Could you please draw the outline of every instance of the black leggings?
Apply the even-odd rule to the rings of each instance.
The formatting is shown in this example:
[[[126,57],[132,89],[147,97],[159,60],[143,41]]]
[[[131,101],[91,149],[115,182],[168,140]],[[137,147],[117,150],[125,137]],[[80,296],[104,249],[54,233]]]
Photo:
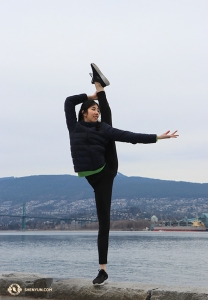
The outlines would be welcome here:
[[[99,224],[98,240],[97,241],[98,246],[99,264],[107,264],[108,244],[109,239],[110,221],[110,213],[112,192],[114,177],[116,176],[118,168],[118,162],[116,148],[114,141],[109,141],[106,147],[105,154],[105,158],[106,164],[104,168],[101,172],[86,177],[89,183],[94,189],[98,220]],[[112,122],[111,111],[108,103],[106,97],[105,92],[98,92],[98,99],[100,107],[101,113],[101,122],[104,122],[112,126]]]

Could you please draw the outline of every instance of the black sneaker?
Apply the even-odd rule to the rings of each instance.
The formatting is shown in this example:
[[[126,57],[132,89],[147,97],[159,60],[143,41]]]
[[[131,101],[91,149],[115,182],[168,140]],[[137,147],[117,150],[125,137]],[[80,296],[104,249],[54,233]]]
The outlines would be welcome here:
[[[99,272],[97,276],[93,281],[93,284],[96,285],[103,285],[107,283],[108,275],[103,269],[101,269],[97,271],[99,271]]]
[[[96,82],[99,82],[102,86],[103,87],[110,85],[110,83],[107,78],[103,75],[99,68],[93,63],[92,62],[91,67],[93,72],[92,83],[93,85],[95,81]]]

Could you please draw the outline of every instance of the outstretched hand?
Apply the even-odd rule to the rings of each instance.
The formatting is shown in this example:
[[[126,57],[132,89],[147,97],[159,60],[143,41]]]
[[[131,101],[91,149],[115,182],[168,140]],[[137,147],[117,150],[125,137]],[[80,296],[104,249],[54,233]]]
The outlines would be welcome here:
[[[180,135],[176,134],[177,132],[177,130],[170,134],[170,130],[158,136],[158,139],[163,139],[172,138],[176,138]]]

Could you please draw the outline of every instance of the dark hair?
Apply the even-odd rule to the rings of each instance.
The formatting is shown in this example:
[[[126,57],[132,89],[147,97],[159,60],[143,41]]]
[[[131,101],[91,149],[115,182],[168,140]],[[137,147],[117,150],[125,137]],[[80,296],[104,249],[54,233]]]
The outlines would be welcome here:
[[[91,106],[97,105],[100,110],[99,104],[94,101],[95,100],[91,100],[87,99],[89,100],[84,101],[82,104],[78,114],[78,120],[79,122],[84,119],[83,116],[83,112],[86,113],[87,113],[88,108],[93,107]]]

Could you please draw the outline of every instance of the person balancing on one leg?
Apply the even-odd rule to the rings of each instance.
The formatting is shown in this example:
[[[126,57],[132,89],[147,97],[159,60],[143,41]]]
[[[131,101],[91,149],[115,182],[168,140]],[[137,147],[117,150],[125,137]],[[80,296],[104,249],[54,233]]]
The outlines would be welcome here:
[[[160,139],[178,138],[177,130],[172,133],[168,131],[161,135],[136,133],[120,130],[112,127],[112,117],[110,108],[105,93],[104,88],[110,84],[108,80],[94,63],[91,64],[92,72],[92,82],[95,86],[96,92],[92,95],[83,94],[67,97],[65,103],[65,111],[66,121],[69,132],[71,148],[71,154],[73,161],[75,171],[79,177],[85,177],[94,190],[99,228],[97,243],[100,268],[98,275],[92,282],[96,285],[102,285],[107,282],[108,276],[106,269],[108,249],[110,222],[110,213],[113,182],[118,170],[118,162],[115,141],[135,144],[140,143],[146,144],[155,143]],[[82,103],[78,116],[78,122],[76,115],[75,106]],[[101,113],[101,122],[97,121]],[[99,104],[93,100],[98,100]]]

